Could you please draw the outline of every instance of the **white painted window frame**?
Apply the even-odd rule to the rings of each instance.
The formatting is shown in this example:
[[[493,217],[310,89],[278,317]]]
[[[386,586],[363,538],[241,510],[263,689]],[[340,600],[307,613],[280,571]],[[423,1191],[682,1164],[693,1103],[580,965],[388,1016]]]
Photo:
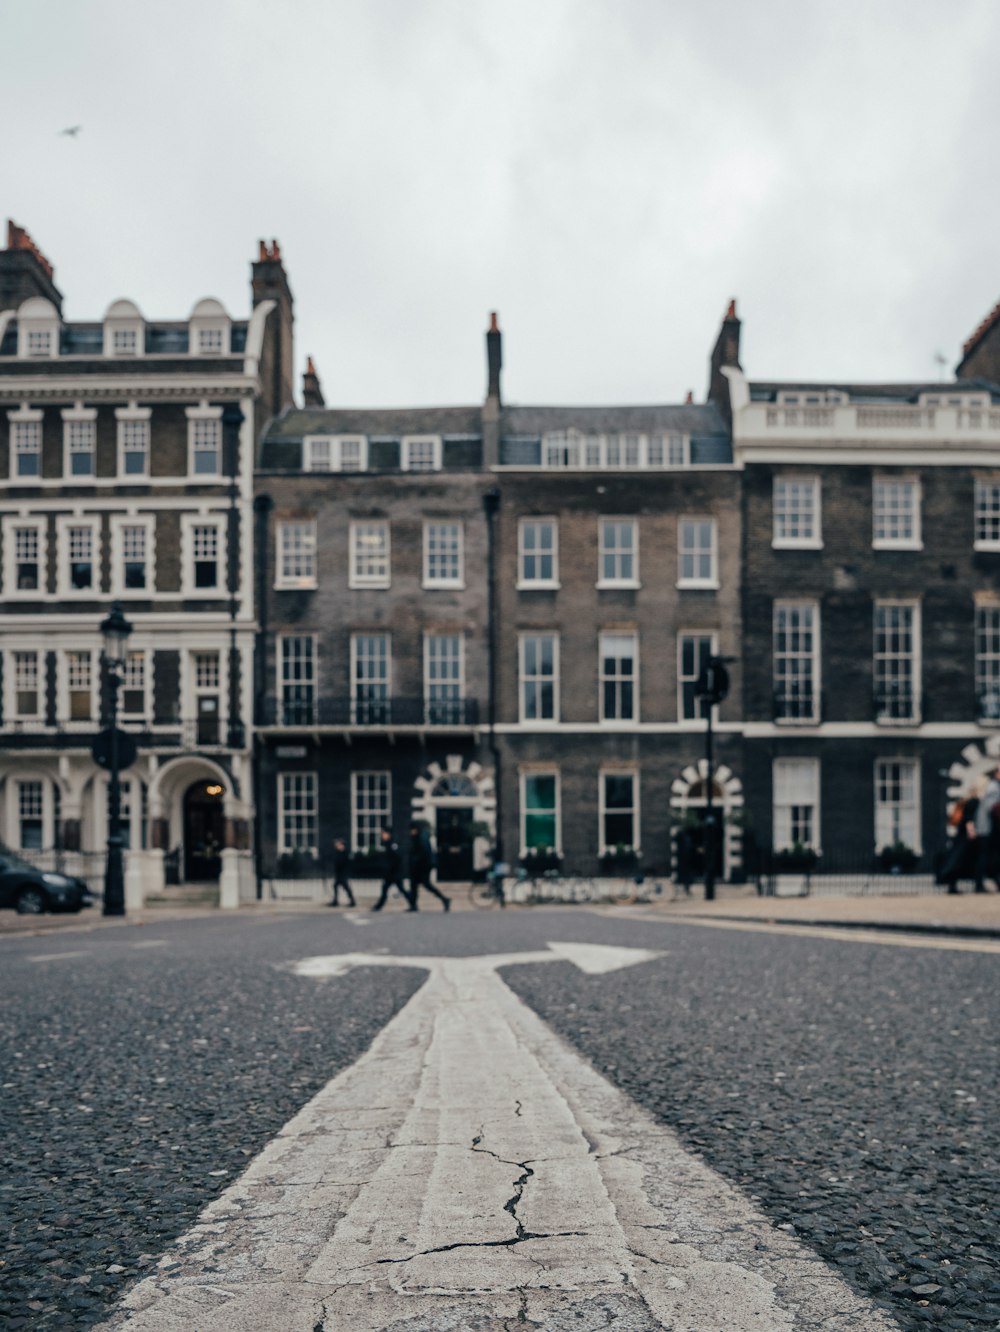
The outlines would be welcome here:
[[[36,727],[44,721],[47,686],[47,654],[44,649],[25,645],[5,648],[4,671],[4,717],[6,725],[25,723]],[[20,656],[34,656],[36,665],[36,707],[34,712],[21,712],[17,706],[18,684],[16,658]]]
[[[9,479],[12,484],[29,485],[37,485],[42,481],[44,432],[43,421],[44,415],[42,411],[23,405],[16,410],[7,412],[9,427],[9,464],[8,469]],[[36,438],[37,446],[31,449],[15,449],[15,441],[16,427],[22,425],[34,426],[32,433]],[[38,462],[38,470],[36,474],[19,474],[16,469],[17,459],[21,456],[37,456]]]
[[[220,479],[223,475],[224,462],[223,458],[224,438],[221,421],[223,409],[203,403],[199,406],[186,408],[188,438],[187,471],[188,480],[195,483],[209,482]],[[209,420],[218,421],[216,451],[216,468],[213,472],[195,470],[195,461],[196,453],[208,452],[204,450],[196,450],[195,445],[197,423]]]
[[[527,782],[532,778],[554,777],[554,823],[555,845],[552,849],[558,855],[562,855],[561,783],[561,771],[556,765],[524,765],[519,770],[519,830],[520,856],[526,856],[528,849],[526,835],[527,814],[526,793]]]
[[[2,518],[4,555],[4,597],[23,601],[46,599],[49,594],[48,555],[48,523],[45,517],[22,517],[14,515],[7,515]],[[16,533],[17,529],[34,529],[38,534],[39,585],[37,589],[17,589]]]
[[[707,590],[719,590],[718,545],[718,523],[713,515],[682,514],[678,519],[677,532],[677,579],[676,586],[680,589]],[[710,531],[710,542],[708,550],[710,566],[710,572],[707,577],[697,576],[685,577],[682,571],[685,555],[690,554],[697,558],[704,553],[701,547],[692,547],[689,551],[684,543],[685,527],[692,524],[703,525],[708,524]]]
[[[72,730],[93,730],[100,719],[100,690],[102,670],[102,656],[100,648],[92,643],[72,641],[60,643],[57,653],[56,686],[56,721],[59,729]],[[71,717],[70,700],[69,658],[70,654],[90,654],[90,714],[88,718],[75,719]]]
[[[922,714],[922,629],[921,604],[919,600],[908,598],[878,598],[873,602],[872,619],[872,663],[873,703],[877,694],[878,682],[876,642],[877,626],[877,616],[880,609],[903,608],[912,610],[911,631],[912,646],[911,667],[913,710],[911,716],[898,718],[875,716],[878,726],[912,726],[921,724]],[[881,654],[888,659],[889,654]]]
[[[774,601],[772,612],[772,691],[776,704],[779,688],[778,661],[778,639],[779,617],[780,612],[810,610],[812,618],[810,629],[812,646],[809,654],[787,651],[780,656],[787,659],[809,659],[811,663],[812,695],[812,710],[808,717],[778,717],[775,710],[776,725],[788,726],[815,725],[819,721],[822,683],[821,678],[821,627],[819,602],[808,598],[782,598]]]
[[[464,555],[464,524],[461,520],[443,519],[428,519],[423,522],[423,571],[422,586],[426,589],[461,589],[465,588],[464,571],[465,566]],[[432,528],[453,528],[457,533],[457,573],[455,577],[436,577],[432,575],[431,564],[431,532]]]
[[[676,637],[677,670],[676,679],[676,713],[678,722],[682,724],[689,723],[702,724],[708,717],[699,710],[695,717],[686,717],[684,710],[684,684],[688,681],[696,681],[701,670],[694,677],[684,673],[683,648],[685,639],[698,639],[707,638],[710,644],[709,656],[718,655],[718,634],[710,629],[689,628],[678,630]],[[713,719],[717,716],[718,708],[713,706]]]
[[[522,724],[543,728],[558,725],[560,720],[560,636],[558,632],[547,630],[522,632],[518,637],[518,688],[519,720]],[[529,640],[552,639],[552,676],[532,675],[529,680],[526,674],[526,647]],[[526,687],[529,682],[544,682],[547,678],[551,678],[553,715],[549,717],[528,717],[526,703]]]
[[[425,434],[421,435],[405,435],[400,438],[400,462],[401,470],[411,472],[434,472],[442,470],[443,450],[443,444],[441,435]],[[414,466],[413,462],[412,451],[415,447],[430,445],[432,458],[431,466]]]
[[[96,424],[97,412],[95,408],[86,408],[79,404],[74,407],[63,409],[61,413],[63,428],[63,476],[67,484],[87,484],[95,478],[97,473],[97,437]],[[74,426],[89,425],[91,442],[89,451],[91,459],[91,471],[83,473],[74,473],[71,469],[72,457],[84,451],[71,449],[71,440]]]
[[[101,576],[103,567],[101,533],[101,518],[96,515],[70,515],[62,514],[56,516],[56,584],[58,595],[70,600],[96,600],[103,595]],[[87,528],[91,531],[92,571],[92,584],[89,588],[77,589],[72,586],[70,564],[70,529]]]
[[[317,519],[313,518],[292,518],[277,520],[275,527],[275,579],[274,586],[276,590],[314,590],[317,586],[318,546],[317,537]],[[284,548],[284,539],[294,529],[304,529],[300,549],[289,551]],[[289,564],[295,560],[301,561],[308,571],[296,574],[288,571]]]
[[[151,408],[130,407],[116,408],[115,413],[117,428],[117,474],[126,484],[132,481],[139,482],[150,475],[151,435]],[[126,451],[133,453],[134,449],[125,450],[127,430],[133,425],[145,423],[145,432],[144,466],[142,472],[125,472],[125,457]]]
[[[819,549],[823,548],[822,525],[822,489],[821,478],[817,475],[803,475],[782,472],[774,475],[772,482],[772,548],[777,549]],[[779,530],[782,520],[802,511],[779,502],[779,488],[788,486],[808,487],[812,493],[811,501],[813,529],[808,536],[796,536],[782,535]]]
[[[1000,476],[987,477],[981,476],[975,478],[974,505],[974,549],[986,551],[1000,550]],[[993,526],[996,531],[996,536],[979,536],[980,526],[986,524]]]
[[[359,769],[351,772],[351,818],[350,841],[351,849],[354,854],[365,853],[372,846],[380,846],[378,834],[382,827],[392,827],[392,771],[377,769]],[[361,787],[363,779],[378,779],[378,794],[385,797],[384,804],[380,799],[378,807],[373,803],[370,807],[363,808]],[[363,814],[378,821],[374,841],[363,846],[360,839],[360,821]]]
[[[601,515],[598,520],[598,578],[596,584],[597,588],[639,589],[641,585],[639,575],[639,521],[631,516],[619,516]],[[606,541],[608,525],[613,525],[630,527],[632,535],[631,548],[626,552],[619,548],[609,547]],[[625,554],[631,554],[633,571],[631,577],[617,576],[607,577],[604,572],[605,558],[609,556],[617,561]]]
[[[368,441],[366,436],[355,434],[341,435],[308,435],[303,437],[303,455],[302,460],[304,472],[325,474],[331,472],[363,472],[368,470]],[[343,464],[344,444],[357,444],[359,448],[359,460],[356,468],[345,468]],[[315,467],[315,446],[318,442],[329,446],[329,467]]]
[[[429,630],[423,634],[423,687],[425,704],[429,705],[434,702],[451,700],[435,700],[432,695],[432,690],[435,685],[457,686],[458,693],[455,702],[462,703],[466,697],[465,636],[461,631],[449,631]],[[453,640],[457,642],[458,648],[455,658],[458,666],[458,676],[454,679],[449,678],[433,680],[431,676],[431,666],[432,658],[431,645],[436,640]]]
[[[873,762],[873,808],[876,853],[901,841],[920,855],[923,851],[921,832],[922,815],[921,802],[921,767],[919,759],[908,755],[879,755]],[[912,781],[912,804],[906,805],[902,802],[880,801],[881,786],[880,771],[886,764],[897,764],[910,770]],[[909,838],[905,836],[883,836],[886,819],[899,824],[899,817],[893,818],[892,811],[908,810],[912,810],[912,834]]]
[[[796,806],[795,801],[778,801],[778,768],[790,768],[794,765],[801,770],[808,766],[813,776],[812,783],[814,790],[807,792],[813,799],[799,802],[799,807],[812,807],[813,838],[804,845],[817,852],[821,852],[821,800],[822,794],[821,779],[822,775],[819,758],[811,755],[794,756],[790,755],[779,755],[772,758],[772,843],[776,851],[790,849],[793,845],[794,820],[791,812]],[[779,829],[779,810],[789,810],[787,836],[784,828]]]
[[[111,514],[109,520],[111,595],[116,599],[134,599],[151,600],[156,594],[156,520],[153,514],[132,515],[128,514]],[[146,587],[139,589],[125,586],[124,529],[132,527],[143,528],[146,534],[145,543]]]
[[[518,526],[518,553],[517,588],[525,590],[553,590],[560,588],[559,553],[559,524],[557,516],[533,515],[519,519]],[[551,547],[547,549],[540,546],[531,551],[526,550],[525,539],[528,529],[550,524],[552,531],[552,540]],[[549,578],[535,577],[528,577],[526,573],[526,558],[540,559],[550,554],[552,562],[552,574]]]
[[[181,596],[186,599],[216,600],[228,597],[226,522],[225,516],[214,514],[186,513],[180,515],[181,533]],[[194,531],[195,527],[214,527],[217,532],[217,582],[215,588],[199,588],[195,586],[194,555]]]
[[[921,523],[922,513],[922,485],[920,475],[910,474],[897,475],[876,473],[872,478],[872,549],[920,551],[923,547]],[[878,535],[879,514],[878,509],[878,495],[880,486],[895,486],[911,486],[912,503],[909,510],[912,524],[912,534],[906,537],[887,537]]]
[[[598,779],[599,829],[599,856],[614,851],[616,844],[607,843],[606,836],[605,816],[609,812],[606,802],[606,777],[629,777],[632,782],[632,807],[633,835],[632,848],[637,854],[641,854],[641,832],[640,815],[641,811],[640,792],[640,770],[636,765],[618,766],[611,764],[600,768]]]
[[[280,855],[293,854],[296,850],[317,856],[319,852],[319,787],[317,771],[309,769],[278,771],[277,776],[278,836],[278,851]],[[309,798],[310,808],[304,808],[302,816],[312,820],[312,841],[307,845],[290,845],[286,835],[286,819],[288,795],[285,786],[289,780],[300,784],[300,791]]]
[[[388,519],[357,519],[351,521],[349,527],[349,587],[353,589],[388,589],[391,585],[391,528]],[[360,539],[363,529],[379,529],[383,534],[384,572],[376,574],[362,573],[359,568],[360,558]]]
[[[628,727],[638,724],[640,717],[640,681],[639,632],[634,629],[624,629],[618,630],[606,629],[600,631],[598,637],[598,710],[600,722],[610,727]],[[612,639],[630,639],[633,646],[632,656],[633,672],[631,676],[617,675],[609,676],[605,675],[605,640]],[[629,680],[632,686],[632,716],[627,718],[605,715],[605,684],[609,681],[619,684]]]

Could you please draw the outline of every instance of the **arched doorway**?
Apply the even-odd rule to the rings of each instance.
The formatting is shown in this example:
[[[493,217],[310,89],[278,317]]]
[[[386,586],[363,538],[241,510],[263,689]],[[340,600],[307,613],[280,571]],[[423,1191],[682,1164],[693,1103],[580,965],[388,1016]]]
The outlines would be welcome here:
[[[474,761],[465,766],[460,755],[448,755],[443,768],[438,762],[429,764],[425,774],[415,781],[416,793],[411,803],[411,818],[426,821],[434,835],[438,861],[437,878],[443,882],[466,881],[489,864],[488,852],[495,814],[495,798],[492,778]]]
[[[715,841],[716,875],[731,879],[743,871],[743,814],[744,800],[742,784],[728,766],[720,765],[715,768],[712,790],[713,803],[722,833]],[[686,830],[691,840],[689,853],[693,852],[696,862],[696,874],[704,875],[704,822],[706,807],[708,764],[703,758],[698,764],[686,767],[680,777],[674,780],[671,789],[671,811],[674,822],[674,840],[682,830]]]
[[[223,848],[225,827],[224,806],[225,788],[220,782],[210,780],[197,782],[188,787],[183,800],[183,830],[184,878],[188,881],[217,881],[221,871],[221,853]]]

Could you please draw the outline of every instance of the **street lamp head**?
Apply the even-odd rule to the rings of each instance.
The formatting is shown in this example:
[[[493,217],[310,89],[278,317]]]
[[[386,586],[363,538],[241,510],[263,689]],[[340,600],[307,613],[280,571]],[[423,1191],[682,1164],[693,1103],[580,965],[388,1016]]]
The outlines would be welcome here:
[[[101,624],[100,631],[102,635],[104,652],[107,660],[113,662],[124,662],[127,639],[132,631],[132,625],[126,620],[120,604],[115,602],[109,614]]]

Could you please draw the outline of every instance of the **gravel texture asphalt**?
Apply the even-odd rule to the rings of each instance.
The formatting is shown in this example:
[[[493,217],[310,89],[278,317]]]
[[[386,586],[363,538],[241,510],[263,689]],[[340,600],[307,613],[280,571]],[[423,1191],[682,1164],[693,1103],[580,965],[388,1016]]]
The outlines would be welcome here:
[[[143,927],[3,940],[0,951],[7,996],[0,1020],[0,1235],[0,1327],[88,1329],[326,1080],[357,1057],[422,982],[423,972],[373,968],[321,983],[289,975],[282,964],[317,953],[376,951],[435,956],[531,950],[552,939],[663,948],[664,958],[609,975],[585,976],[568,963],[509,968],[505,980],[606,1075],[754,1198],[775,1223],[796,1233],[908,1328],[1000,1328],[1000,1196],[997,1045],[1000,957],[607,918],[566,908],[520,912],[384,914],[359,930],[338,914],[182,921]]]

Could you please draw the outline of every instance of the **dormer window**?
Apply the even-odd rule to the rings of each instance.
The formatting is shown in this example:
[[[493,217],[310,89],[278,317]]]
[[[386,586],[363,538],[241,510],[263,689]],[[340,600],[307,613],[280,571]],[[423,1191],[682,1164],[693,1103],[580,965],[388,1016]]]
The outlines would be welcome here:
[[[367,438],[362,435],[343,435],[339,436],[306,436],[303,441],[303,470],[307,472],[358,472],[367,470]]]
[[[189,324],[189,353],[196,356],[213,356],[228,355],[230,351],[230,335],[231,321],[223,306],[216,299],[208,298],[197,303],[191,314]]]
[[[138,356],[144,352],[145,327],[143,318],[139,310],[130,300],[119,300],[112,303],[105,314],[103,323],[104,333],[104,356],[119,358]]]
[[[436,471],[441,469],[442,461],[442,442],[440,436],[408,436],[401,439],[401,470],[414,471]]]
[[[22,303],[17,312],[18,332],[18,357],[31,359],[50,358],[58,355],[59,345],[60,318],[55,306],[43,297],[32,297]]]

